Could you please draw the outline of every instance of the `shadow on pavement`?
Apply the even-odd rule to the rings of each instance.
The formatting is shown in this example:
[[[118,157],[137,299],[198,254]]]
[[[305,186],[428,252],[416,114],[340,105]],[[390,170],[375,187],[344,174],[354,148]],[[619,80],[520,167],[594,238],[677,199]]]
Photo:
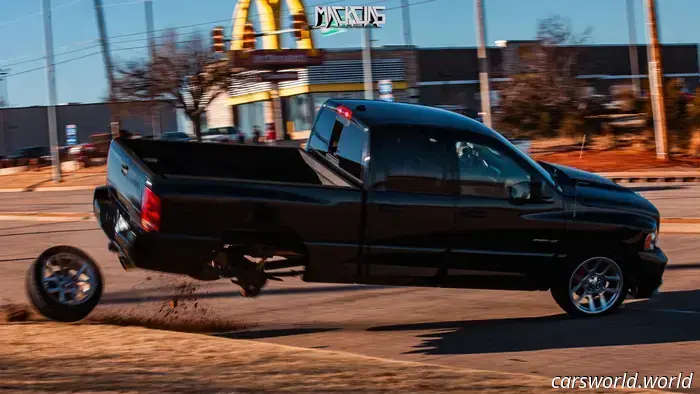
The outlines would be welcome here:
[[[133,296],[134,290],[106,295],[101,304],[108,305],[123,304],[144,302],[165,301],[170,300],[176,297],[183,300],[190,299],[232,298],[241,296],[238,290],[203,293],[197,293],[190,295],[181,295],[173,294],[170,287],[167,294],[148,296]],[[384,286],[353,285],[347,286],[330,286],[308,287],[289,288],[263,289],[260,296],[271,295],[306,294],[342,292],[352,291],[373,290],[387,288]],[[121,293],[129,294],[129,297],[114,296]]]
[[[430,355],[471,354],[530,351],[552,349],[648,344],[695,341],[700,340],[700,290],[661,293],[653,299],[628,303],[618,313],[608,316],[586,319],[573,319],[564,314],[530,318],[517,318],[486,320],[452,321],[372,327],[367,331],[395,331],[432,330],[433,332],[419,335],[423,342],[404,354],[426,354]]]
[[[271,329],[252,331],[246,331],[218,334],[214,335],[216,336],[232,339],[259,339],[298,335],[320,333],[340,330],[340,328],[334,328],[326,327],[324,328],[298,328],[276,329]]]

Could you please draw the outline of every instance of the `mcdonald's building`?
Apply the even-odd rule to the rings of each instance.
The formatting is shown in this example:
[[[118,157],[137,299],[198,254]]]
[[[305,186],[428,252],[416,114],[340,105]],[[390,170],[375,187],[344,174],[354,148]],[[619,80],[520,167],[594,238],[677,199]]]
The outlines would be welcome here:
[[[227,96],[221,96],[211,103],[206,115],[206,128],[236,125],[245,133],[250,134],[255,126],[275,125],[275,113],[281,113],[283,131],[278,137],[286,135],[292,138],[303,138],[310,130],[317,111],[324,102],[331,98],[364,98],[364,73],[361,48],[351,49],[324,49],[322,63],[301,68],[280,70],[279,73],[296,74],[294,79],[284,80],[277,82],[265,81],[265,71],[250,69],[234,73]],[[403,102],[417,102],[418,70],[418,56],[415,47],[392,46],[372,48],[372,75],[375,99],[379,97],[378,85],[380,81],[391,81],[393,100]],[[288,19],[288,15],[281,15],[281,0],[256,0],[257,15],[247,13],[250,0],[238,0],[233,14],[233,34],[231,42],[231,50],[240,49],[245,22],[252,18],[259,18],[259,28],[262,32],[279,30],[283,20]],[[280,49],[280,37],[275,35],[265,35],[257,39],[257,49]],[[297,49],[314,49],[313,37],[306,31],[307,35],[295,41]],[[306,13],[300,0],[286,0],[289,13]]]

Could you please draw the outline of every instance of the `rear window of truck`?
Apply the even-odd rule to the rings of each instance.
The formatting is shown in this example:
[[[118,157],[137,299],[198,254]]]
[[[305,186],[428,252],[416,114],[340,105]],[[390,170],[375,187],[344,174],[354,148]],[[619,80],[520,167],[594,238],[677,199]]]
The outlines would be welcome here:
[[[350,175],[360,181],[364,181],[364,172],[363,157],[365,153],[368,137],[367,132],[355,123],[341,118],[332,110],[324,108],[319,115],[308,144],[309,149],[315,151],[319,154],[324,156]]]

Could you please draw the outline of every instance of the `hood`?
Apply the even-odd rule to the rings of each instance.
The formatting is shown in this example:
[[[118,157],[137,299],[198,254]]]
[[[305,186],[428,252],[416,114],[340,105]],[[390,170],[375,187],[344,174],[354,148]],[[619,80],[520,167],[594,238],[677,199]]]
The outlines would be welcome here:
[[[596,174],[563,165],[548,163],[540,163],[547,171],[553,174],[557,181],[567,182],[575,186],[575,190],[577,204],[593,207],[637,213],[653,217],[658,224],[660,217],[658,209],[644,197],[626,187],[617,184],[611,180]]]
[[[629,190],[629,189],[619,185],[611,180],[596,174],[571,167],[557,164],[542,162],[537,162],[540,164],[551,173],[555,170],[558,173],[560,173],[570,180],[581,186],[589,186],[603,188],[608,188],[614,190]]]

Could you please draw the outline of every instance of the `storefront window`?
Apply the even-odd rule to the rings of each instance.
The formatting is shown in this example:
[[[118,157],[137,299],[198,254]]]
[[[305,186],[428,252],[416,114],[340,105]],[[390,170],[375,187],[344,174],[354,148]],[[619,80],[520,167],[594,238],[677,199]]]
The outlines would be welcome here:
[[[315,115],[312,111],[310,103],[311,98],[309,94],[303,94],[284,98],[283,101],[285,107],[284,110],[287,121],[294,121],[294,131],[298,132],[301,131],[306,131],[311,129],[313,121]]]
[[[253,126],[258,126],[262,129],[265,129],[264,106],[264,102],[260,101],[246,104],[238,105],[237,108],[237,125],[245,135],[251,136],[253,130]]]

